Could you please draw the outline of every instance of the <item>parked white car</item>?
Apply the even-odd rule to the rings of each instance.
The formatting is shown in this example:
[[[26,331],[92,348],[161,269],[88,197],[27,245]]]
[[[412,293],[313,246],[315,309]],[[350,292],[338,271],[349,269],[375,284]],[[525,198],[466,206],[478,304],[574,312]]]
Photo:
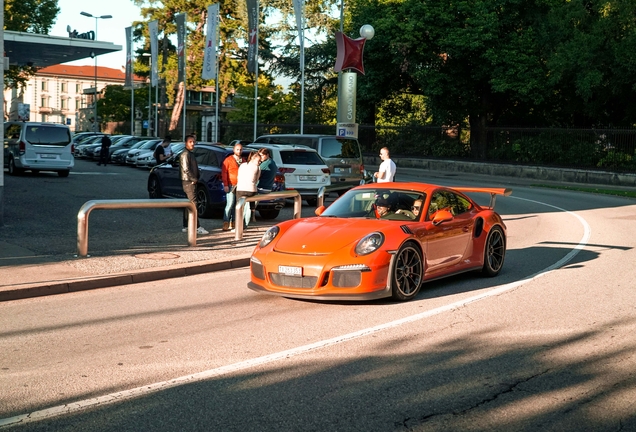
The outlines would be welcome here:
[[[310,206],[315,206],[317,201],[317,194],[320,188],[324,186],[331,186],[330,171],[324,160],[320,156],[317,151],[307,146],[301,145],[267,144],[253,143],[243,148],[257,150],[261,148],[265,148],[269,149],[272,158],[276,164],[280,173],[284,176],[284,188],[287,190],[297,190]]]

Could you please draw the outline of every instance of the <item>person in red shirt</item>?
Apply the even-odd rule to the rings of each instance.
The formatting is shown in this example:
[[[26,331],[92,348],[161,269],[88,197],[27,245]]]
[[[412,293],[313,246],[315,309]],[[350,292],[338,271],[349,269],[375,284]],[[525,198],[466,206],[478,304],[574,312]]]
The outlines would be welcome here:
[[[234,225],[234,209],[236,202],[236,187],[238,179],[238,171],[240,164],[244,162],[242,155],[243,146],[238,142],[233,148],[233,154],[228,156],[223,162],[221,175],[225,193],[226,193],[226,205],[223,218],[223,231],[227,231],[233,229]]]

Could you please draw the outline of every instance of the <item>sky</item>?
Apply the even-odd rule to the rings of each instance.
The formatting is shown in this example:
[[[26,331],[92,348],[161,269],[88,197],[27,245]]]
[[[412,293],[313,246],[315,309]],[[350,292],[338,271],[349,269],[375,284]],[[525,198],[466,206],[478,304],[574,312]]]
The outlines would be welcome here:
[[[95,18],[86,17],[79,14],[83,11],[95,16],[112,15],[112,19],[97,19],[97,40],[113,43],[122,47],[121,51],[114,53],[97,56],[98,65],[117,69],[125,65],[126,61],[125,36],[125,28],[131,26],[133,22],[141,20],[140,8],[134,5],[133,0],[110,0],[101,2],[82,0],[58,0],[58,6],[60,10],[54,25],[49,33],[50,35],[68,37],[67,25],[81,33],[89,31],[95,31]],[[67,63],[73,65],[94,65],[94,60],[90,58]]]

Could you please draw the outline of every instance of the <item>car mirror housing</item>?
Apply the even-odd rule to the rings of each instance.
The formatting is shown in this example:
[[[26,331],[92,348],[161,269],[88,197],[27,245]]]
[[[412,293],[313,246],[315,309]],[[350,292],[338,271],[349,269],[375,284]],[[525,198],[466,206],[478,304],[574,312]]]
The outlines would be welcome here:
[[[316,216],[319,216],[325,211],[326,207],[324,205],[317,208],[316,208],[315,212]]]
[[[436,212],[432,222],[436,226],[444,222],[447,222],[453,220],[453,216],[451,212],[446,210],[441,210]]]

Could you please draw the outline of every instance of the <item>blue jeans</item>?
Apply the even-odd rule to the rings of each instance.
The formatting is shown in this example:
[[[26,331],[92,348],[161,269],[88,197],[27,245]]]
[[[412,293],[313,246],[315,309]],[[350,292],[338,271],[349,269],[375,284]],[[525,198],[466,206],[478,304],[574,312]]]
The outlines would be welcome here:
[[[226,206],[224,211],[223,222],[229,222],[234,220],[234,216],[235,210],[234,208],[236,203],[236,192],[231,192],[233,187],[230,187],[230,191],[226,195]]]

